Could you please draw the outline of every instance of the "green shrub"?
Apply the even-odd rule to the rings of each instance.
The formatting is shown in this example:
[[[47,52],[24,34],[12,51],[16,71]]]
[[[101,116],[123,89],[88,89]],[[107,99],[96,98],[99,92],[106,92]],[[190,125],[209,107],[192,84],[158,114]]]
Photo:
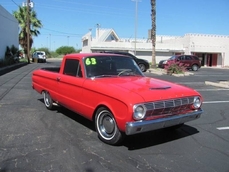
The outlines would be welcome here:
[[[166,64],[164,69],[166,70],[168,75],[177,74],[181,74],[185,73],[186,69],[186,65],[185,65],[182,63],[172,61],[168,61],[167,64]]]

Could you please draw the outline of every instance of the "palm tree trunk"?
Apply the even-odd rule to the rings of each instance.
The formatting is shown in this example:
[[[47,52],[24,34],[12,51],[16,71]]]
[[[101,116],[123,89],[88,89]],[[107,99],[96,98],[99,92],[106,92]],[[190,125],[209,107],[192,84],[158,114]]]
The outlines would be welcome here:
[[[150,67],[155,68],[156,68],[156,0],[151,0],[151,13],[152,27],[151,32],[152,48],[152,66]]]
[[[27,0],[27,53],[28,64],[30,64],[30,6],[28,4],[30,4],[30,0]]]

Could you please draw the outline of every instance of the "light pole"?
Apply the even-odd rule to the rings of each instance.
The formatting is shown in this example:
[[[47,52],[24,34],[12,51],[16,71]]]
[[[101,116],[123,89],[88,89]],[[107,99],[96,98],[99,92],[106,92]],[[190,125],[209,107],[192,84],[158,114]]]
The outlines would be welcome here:
[[[51,50],[51,34],[49,34],[50,38],[50,43],[49,41],[50,45],[50,52]]]
[[[131,0],[135,2],[135,36],[134,51],[135,56],[136,54],[136,49],[137,35],[138,21],[138,2],[140,2],[140,0]]]
[[[55,51],[55,41],[53,41],[53,51]]]
[[[69,36],[67,36],[67,44],[69,47]]]

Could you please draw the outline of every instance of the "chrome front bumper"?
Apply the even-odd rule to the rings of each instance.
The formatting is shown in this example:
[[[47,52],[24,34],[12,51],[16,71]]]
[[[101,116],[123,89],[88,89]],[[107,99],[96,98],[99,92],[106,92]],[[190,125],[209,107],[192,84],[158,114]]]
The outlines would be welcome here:
[[[169,117],[152,120],[145,121],[127,122],[126,125],[126,132],[125,130],[126,135],[131,135],[145,132],[155,130],[164,128],[177,125],[200,118],[200,117],[203,112],[203,110],[201,109],[190,113],[179,115],[171,116]]]

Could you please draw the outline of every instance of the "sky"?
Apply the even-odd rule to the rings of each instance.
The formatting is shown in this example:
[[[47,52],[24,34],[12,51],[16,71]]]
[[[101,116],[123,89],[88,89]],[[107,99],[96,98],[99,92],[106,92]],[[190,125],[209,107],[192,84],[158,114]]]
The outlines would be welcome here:
[[[37,18],[42,21],[43,27],[39,30],[41,34],[37,37],[34,37],[34,42],[33,47],[37,48],[46,47],[53,51],[61,46],[72,46],[76,49],[80,49],[82,46],[81,37],[91,30],[94,37],[95,37],[95,32],[97,27],[109,29],[113,29],[120,38],[136,38],[148,38],[148,30],[151,29],[151,7],[150,0],[68,0],[30,0],[33,2],[34,6],[33,10],[37,12]],[[208,34],[225,35],[229,35],[229,0],[156,0],[156,34],[160,35],[183,36],[188,33]],[[0,0],[0,4],[10,13],[17,10],[26,0]]]

